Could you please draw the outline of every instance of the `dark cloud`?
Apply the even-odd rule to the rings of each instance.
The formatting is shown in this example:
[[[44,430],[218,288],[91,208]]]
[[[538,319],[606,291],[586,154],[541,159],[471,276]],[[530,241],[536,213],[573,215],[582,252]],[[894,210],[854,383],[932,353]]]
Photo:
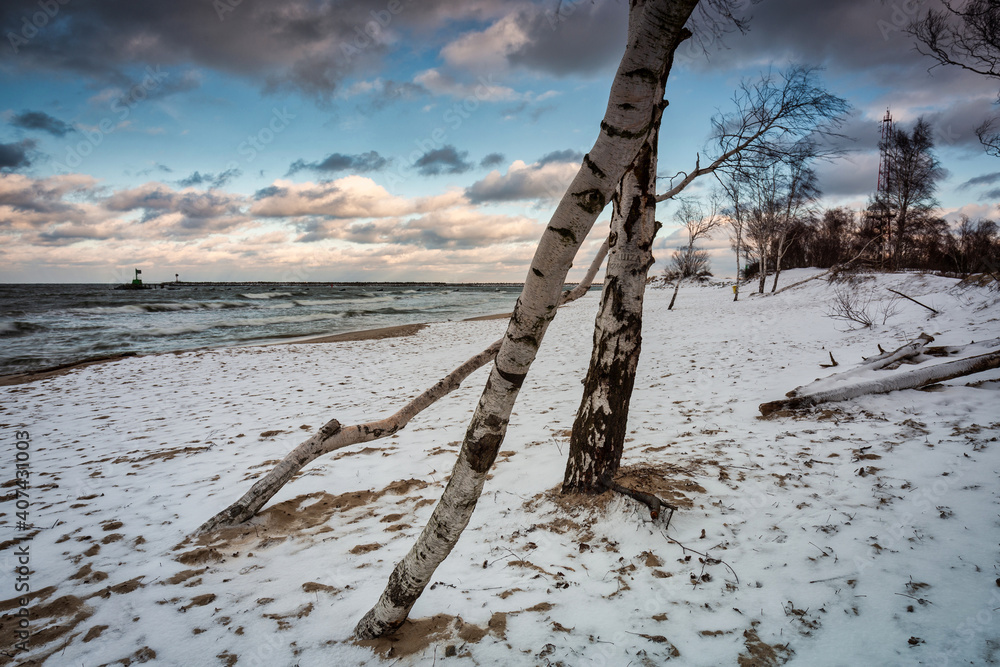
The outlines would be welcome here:
[[[135,173],[138,176],[146,176],[156,171],[164,173],[173,173],[173,169],[169,168],[168,166],[156,163],[152,167],[141,170]]]
[[[206,172],[203,174],[197,170],[189,176],[176,182],[183,187],[193,187],[206,185],[212,188],[220,188],[227,184],[229,181],[242,175],[242,171],[237,168],[232,168],[216,174]]]
[[[984,192],[980,199],[981,200],[1000,200],[1000,188],[996,188]]]
[[[485,155],[480,162],[480,167],[487,168],[495,167],[503,164],[505,157],[503,154],[496,152]]]
[[[472,3],[456,3],[451,0],[402,3],[396,15],[389,12],[387,4],[363,0],[257,0],[253,2],[178,0],[169,3],[126,0],[74,0],[69,6],[58,5],[59,12],[29,38],[20,39],[24,19],[39,12],[38,0],[7,0],[0,4],[0,27],[4,36],[13,34],[18,38],[0,52],[0,63],[23,70],[43,69],[76,73],[102,83],[127,88],[132,84],[129,73],[152,64],[167,68],[192,65],[233,74],[264,83],[265,90],[295,90],[325,101],[346,76],[370,69],[381,57],[398,47],[400,32],[417,27],[432,36],[440,26],[452,21],[483,20],[495,17],[505,11],[503,0],[482,0]],[[190,89],[197,81],[181,76],[177,85]]]
[[[61,137],[75,130],[72,126],[42,111],[26,111],[16,114],[9,123],[13,126],[28,130],[35,130],[49,133],[54,136]]]
[[[0,170],[14,170],[30,166],[31,162],[29,152],[36,144],[30,140],[23,140],[16,143],[0,143]]]
[[[570,149],[566,149],[551,152],[541,157],[537,162],[540,167],[550,163],[557,162],[582,162],[584,156],[582,152]]]
[[[762,57],[769,60],[804,62],[850,70],[863,70],[886,77],[901,64],[911,65],[922,57],[913,50],[914,40],[900,29],[919,13],[923,14],[929,6],[940,4],[936,0],[917,2],[887,2],[848,0],[831,0],[821,3],[806,3],[799,0],[767,0],[752,7],[752,17],[747,34],[731,33],[720,40],[709,34],[687,41],[678,52],[678,61],[699,68],[725,69],[761,61]],[[922,64],[924,71],[932,63]],[[905,5],[910,14],[901,8]]]
[[[1000,172],[994,172],[992,173],[986,174],[969,179],[958,186],[958,189],[965,189],[977,186],[986,185],[991,185],[1000,181]]]
[[[558,76],[594,72],[617,64],[624,49],[628,12],[626,4],[613,0],[596,0],[589,2],[577,0],[573,2],[552,3],[536,10],[523,12],[519,17],[519,26],[528,39],[526,43],[507,57],[512,64]]]
[[[329,155],[321,161],[315,162],[307,162],[301,159],[297,160],[290,165],[288,175],[304,170],[332,173],[343,171],[350,171],[356,173],[366,173],[383,169],[389,164],[389,160],[383,157],[375,151],[371,151],[355,155],[335,153]]]
[[[878,151],[870,150],[866,152],[854,153],[844,158],[829,162],[821,162],[816,165],[817,183],[822,193],[827,196],[841,197],[846,196],[858,196],[862,197],[872,193],[877,188],[879,156]]]
[[[272,197],[281,197],[286,195],[288,191],[284,188],[281,188],[277,186],[271,185],[256,191],[252,197],[256,200],[263,200]]]
[[[441,148],[432,150],[424,154],[414,162],[413,166],[417,168],[419,173],[423,175],[460,174],[468,171],[473,168],[473,164],[467,161],[468,151],[459,152],[453,145],[446,145]]]

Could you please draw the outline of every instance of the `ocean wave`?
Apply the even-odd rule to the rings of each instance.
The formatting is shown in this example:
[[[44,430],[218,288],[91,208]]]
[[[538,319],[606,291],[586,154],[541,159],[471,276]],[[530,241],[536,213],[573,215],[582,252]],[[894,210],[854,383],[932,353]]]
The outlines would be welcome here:
[[[17,321],[0,321],[0,338],[7,337],[21,336],[35,332],[44,330],[48,327],[27,322]]]
[[[171,312],[197,310],[215,310],[247,307],[247,303],[239,302],[215,301],[204,301],[202,302],[168,302],[131,304],[119,306],[95,307],[70,309],[74,312],[100,314],[117,314],[138,313]]]
[[[269,299],[279,297],[289,297],[293,296],[292,293],[286,292],[266,292],[264,293],[253,293],[241,294],[240,296],[250,299]]]
[[[173,336],[192,333],[201,333],[213,329],[223,329],[253,327],[264,327],[273,325],[301,323],[337,319],[344,315],[340,313],[318,313],[311,314],[224,320],[199,324],[187,324],[170,327],[150,327],[127,332],[126,337],[135,338],[144,338],[164,336]]]

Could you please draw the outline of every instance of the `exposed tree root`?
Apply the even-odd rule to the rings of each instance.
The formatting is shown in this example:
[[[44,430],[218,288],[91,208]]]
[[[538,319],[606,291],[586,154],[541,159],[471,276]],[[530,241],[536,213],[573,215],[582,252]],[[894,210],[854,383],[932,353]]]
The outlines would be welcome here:
[[[665,529],[669,527],[673,515],[677,508],[664,500],[650,494],[623,486],[615,482],[609,477],[603,477],[601,480],[605,487],[612,491],[628,496],[646,505],[650,511],[650,518],[654,521],[658,519],[661,514],[664,507],[670,510],[664,524]]]

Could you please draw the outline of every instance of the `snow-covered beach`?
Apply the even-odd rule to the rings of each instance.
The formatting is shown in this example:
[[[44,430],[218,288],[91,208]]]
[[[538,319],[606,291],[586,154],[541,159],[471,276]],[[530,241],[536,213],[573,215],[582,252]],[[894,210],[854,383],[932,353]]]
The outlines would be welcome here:
[[[778,295],[733,298],[728,286],[683,287],[674,311],[666,311],[670,290],[647,290],[643,351],[632,406],[622,479],[679,505],[668,530],[633,500],[608,494],[584,501],[559,497],[569,435],[591,346],[596,291],[559,311],[522,390],[502,451],[469,527],[394,639],[358,644],[350,638],[355,623],[377,599],[393,566],[409,549],[439,497],[485,379],[484,368],[390,439],[343,450],[314,462],[245,527],[192,541],[188,537],[203,521],[232,502],[287,452],[332,417],[347,425],[387,415],[503,334],[505,320],[433,323],[406,337],[220,349],[129,358],[26,384],[0,387],[5,501],[0,520],[3,650],[13,653],[22,593],[15,592],[18,538],[30,535],[29,651],[0,657],[3,664],[431,665],[660,665],[934,665],[987,664],[1000,660],[1000,409],[998,371],[950,381],[935,391],[910,390],[822,405],[807,413],[760,418],[758,404],[876,354],[928,333],[942,346],[1000,337],[1000,294],[948,278],[896,273],[861,284],[887,302],[890,286],[941,312],[900,300],[884,325],[854,331],[827,316],[835,287],[820,279]],[[31,532],[16,529],[15,438],[28,433]],[[796,269],[781,278],[786,286],[817,271]],[[825,370],[831,352],[840,366]]]

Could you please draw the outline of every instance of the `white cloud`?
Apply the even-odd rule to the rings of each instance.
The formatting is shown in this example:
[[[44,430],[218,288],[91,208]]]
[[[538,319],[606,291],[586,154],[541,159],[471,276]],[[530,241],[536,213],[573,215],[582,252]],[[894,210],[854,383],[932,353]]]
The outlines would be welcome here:
[[[419,73],[414,78],[415,83],[422,86],[435,95],[464,99],[474,99],[480,102],[492,102],[520,100],[523,96],[511,88],[496,83],[491,75],[478,77],[475,83],[460,82],[450,76],[432,68]]]
[[[511,201],[534,199],[559,199],[580,168],[579,162],[552,162],[527,164],[520,160],[515,160],[504,175],[495,170],[469,187],[465,192],[472,202]]]
[[[492,73],[504,71],[508,68],[508,56],[521,48],[528,42],[528,38],[521,26],[516,13],[510,13],[484,30],[467,32],[445,46],[441,51],[441,55],[447,64],[455,68],[462,69],[477,73]]]

